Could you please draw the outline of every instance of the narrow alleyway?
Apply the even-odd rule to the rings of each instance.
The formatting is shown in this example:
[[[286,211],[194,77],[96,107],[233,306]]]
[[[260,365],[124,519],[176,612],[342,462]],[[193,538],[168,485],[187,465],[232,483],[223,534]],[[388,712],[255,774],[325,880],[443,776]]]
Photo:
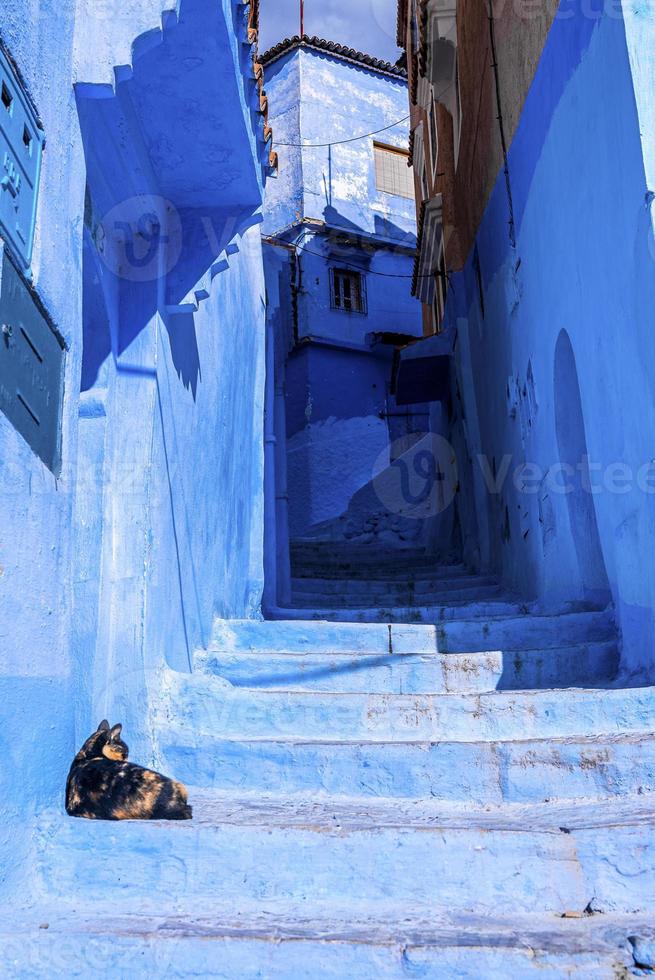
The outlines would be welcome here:
[[[135,0],[108,12],[106,3],[9,0],[0,42],[7,210],[0,214],[1,332],[0,467],[6,505],[0,528],[0,897],[0,980],[191,978],[227,980],[627,980],[655,961],[655,743],[653,519],[653,204],[652,76],[655,11],[623,3],[623,17],[570,10],[540,26],[511,5],[398,0],[398,61],[301,33],[259,52],[260,0]],[[102,718],[122,725],[130,759],[186,784],[194,819],[177,822],[73,819],[65,811],[66,774],[76,751]],[[43,145],[43,180],[24,180],[18,237],[19,168],[37,174]],[[157,778],[145,772],[142,793],[152,801]],[[595,472],[605,495],[584,485]]]

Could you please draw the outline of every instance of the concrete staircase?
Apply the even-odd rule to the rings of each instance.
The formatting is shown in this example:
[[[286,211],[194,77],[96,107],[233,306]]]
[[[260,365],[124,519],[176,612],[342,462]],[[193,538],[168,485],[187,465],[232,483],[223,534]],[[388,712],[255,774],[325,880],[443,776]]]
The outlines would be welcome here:
[[[639,975],[635,956],[645,957],[655,938],[655,690],[621,688],[616,681],[619,649],[611,611],[571,608],[558,615],[539,615],[502,593],[496,582],[456,566],[435,568],[428,556],[412,550],[388,556],[318,544],[298,544],[294,550],[294,609],[279,622],[217,622],[209,648],[198,653],[192,675],[162,671],[162,691],[152,718],[162,767],[191,786],[194,822],[182,824],[102,824],[69,820],[60,811],[42,814],[37,833],[38,894],[31,905],[0,924],[6,976],[147,976],[306,980],[318,978],[618,978]]]

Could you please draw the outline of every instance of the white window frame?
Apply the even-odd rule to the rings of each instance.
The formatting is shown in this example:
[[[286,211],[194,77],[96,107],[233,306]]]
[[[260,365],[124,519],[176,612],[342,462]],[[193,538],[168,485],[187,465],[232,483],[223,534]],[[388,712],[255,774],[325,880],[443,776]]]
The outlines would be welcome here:
[[[406,200],[415,200],[415,190],[412,170],[409,166],[409,152],[401,148],[375,140],[373,144],[376,188],[378,192],[402,198]],[[401,168],[406,168],[407,175],[400,169],[398,179],[402,184],[406,179],[407,185],[404,190],[393,189],[395,176],[393,174],[390,180],[385,182],[385,176],[382,172],[383,168],[383,161],[391,162],[394,157]]]
[[[330,280],[331,308],[340,312],[368,315],[367,300],[366,277],[364,273],[354,270],[335,266],[330,268]],[[353,284],[356,283],[355,296],[357,306],[352,305],[348,309],[347,302],[353,303],[353,295],[352,284],[350,289],[350,298],[346,298],[346,291],[343,284],[348,280]]]
[[[423,120],[415,130],[414,145],[414,170],[421,192],[421,199],[418,203],[420,204],[427,200],[429,191],[425,162],[425,155],[424,144],[425,134]]]

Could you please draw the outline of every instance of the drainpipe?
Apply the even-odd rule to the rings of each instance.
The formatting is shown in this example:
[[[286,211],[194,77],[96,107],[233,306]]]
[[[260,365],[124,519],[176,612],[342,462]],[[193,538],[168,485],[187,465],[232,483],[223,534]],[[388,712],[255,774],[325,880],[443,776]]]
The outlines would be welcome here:
[[[271,613],[280,608],[288,608],[291,603],[291,578],[286,423],[286,365],[288,340],[279,319],[271,315],[274,304],[269,293],[267,298],[266,343],[265,447],[265,573],[264,612]],[[263,241],[288,253],[288,270],[294,345],[298,343],[298,295],[300,291],[301,273],[297,243],[287,243],[264,237]],[[281,305],[277,295],[277,309]]]
[[[275,407],[276,398],[275,383],[275,348],[274,327],[271,319],[267,316],[266,327],[266,379],[265,383],[264,456],[264,612],[273,611],[277,606],[277,550],[276,464]]]
[[[280,321],[280,301],[277,295],[277,314],[272,313],[276,305],[269,292],[267,296],[265,416],[264,432],[265,450],[264,473],[265,539],[264,556],[265,570],[264,609],[268,614],[279,608],[289,607],[291,603],[291,580],[288,501],[286,420],[286,344]],[[294,293],[297,257],[295,246],[285,246],[284,250],[289,253],[290,281],[295,332],[295,319],[296,299]]]
[[[287,472],[286,416],[286,395],[285,360],[281,359],[275,383],[275,431],[276,479],[276,543],[278,604],[283,607],[291,606],[291,577],[289,535],[289,502]]]

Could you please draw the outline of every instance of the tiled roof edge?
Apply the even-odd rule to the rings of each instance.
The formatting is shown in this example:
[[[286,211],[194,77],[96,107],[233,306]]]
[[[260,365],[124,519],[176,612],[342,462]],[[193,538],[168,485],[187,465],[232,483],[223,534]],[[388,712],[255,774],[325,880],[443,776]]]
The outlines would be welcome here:
[[[267,150],[267,165],[268,173],[274,173],[278,166],[278,157],[273,148],[273,130],[269,123],[269,107],[264,86],[264,70],[257,51],[260,23],[260,0],[246,0],[248,7],[248,35],[247,39],[252,48],[252,73],[257,89],[257,95],[259,106],[259,111],[262,117],[262,137]]]
[[[398,0],[397,9],[396,39],[398,47],[405,49],[406,36],[405,38],[407,22],[407,0]]]
[[[347,61],[358,64],[370,69],[405,81],[407,77],[407,71],[398,65],[387,62],[338,43],[330,41],[314,36],[303,35],[303,36],[296,35],[282,41],[261,55],[260,60],[264,66],[269,65],[291,50],[304,47],[330,54]]]

